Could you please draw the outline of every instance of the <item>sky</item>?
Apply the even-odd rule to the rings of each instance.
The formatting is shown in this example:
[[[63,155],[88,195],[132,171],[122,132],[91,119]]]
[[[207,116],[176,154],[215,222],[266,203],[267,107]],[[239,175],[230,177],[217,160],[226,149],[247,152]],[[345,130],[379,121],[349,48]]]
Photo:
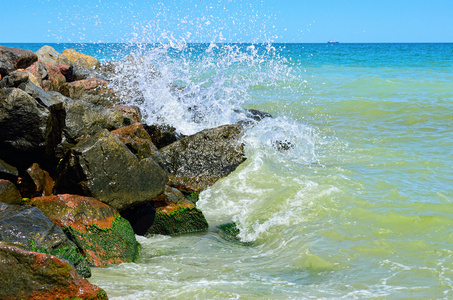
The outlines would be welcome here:
[[[453,42],[453,0],[262,0],[243,1],[239,0],[171,0],[167,1],[139,0],[0,0],[0,18],[2,25],[0,32],[0,43],[117,42],[165,42],[183,40],[189,42],[241,42],[324,43],[332,39],[343,43],[414,42]]]

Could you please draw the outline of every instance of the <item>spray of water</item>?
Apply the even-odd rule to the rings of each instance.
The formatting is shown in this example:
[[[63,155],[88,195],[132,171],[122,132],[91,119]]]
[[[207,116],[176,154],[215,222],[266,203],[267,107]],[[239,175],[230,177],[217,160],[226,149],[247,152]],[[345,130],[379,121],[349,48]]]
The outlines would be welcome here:
[[[147,24],[137,29],[134,37],[129,44],[130,55],[116,64],[116,71],[111,86],[118,92],[123,103],[140,107],[146,123],[171,124],[182,134],[189,135],[207,128],[211,128],[226,124],[246,124],[244,141],[248,158],[251,163],[240,175],[246,179],[263,172],[263,165],[267,163],[277,164],[290,168],[292,164],[307,165],[319,163],[316,153],[316,134],[312,128],[284,116],[276,116],[264,119],[258,123],[252,120],[247,110],[256,102],[256,91],[291,89],[292,85],[285,82],[305,84],[300,72],[295,72],[289,62],[270,41],[257,43],[227,43],[220,27],[212,31],[211,40],[207,43],[189,43],[190,33],[179,35],[163,27],[161,20]],[[232,199],[242,199],[231,204],[228,200],[222,201],[230,196],[215,197],[216,205],[208,204],[212,199],[208,191],[199,203],[199,207],[207,214],[216,210],[215,206],[229,212],[225,219],[237,222],[241,231],[240,237],[245,241],[253,241],[272,227],[284,225],[297,219],[293,211],[284,207],[262,218],[257,218],[256,213],[271,205],[262,203],[266,197],[259,196],[270,192],[246,180],[233,181],[235,190],[240,190],[243,195]],[[208,17],[194,20],[192,26],[199,29],[202,35],[206,33],[205,26],[212,27],[214,19]],[[280,199],[285,203],[301,203],[297,200]],[[187,24],[192,21],[184,16],[181,24]],[[305,188],[310,189],[312,184]]]

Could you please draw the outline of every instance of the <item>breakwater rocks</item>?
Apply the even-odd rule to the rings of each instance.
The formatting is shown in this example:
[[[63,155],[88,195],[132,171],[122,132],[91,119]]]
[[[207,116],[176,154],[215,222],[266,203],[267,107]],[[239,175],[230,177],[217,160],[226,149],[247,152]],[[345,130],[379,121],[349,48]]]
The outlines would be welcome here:
[[[190,136],[181,136],[170,125],[154,124],[143,124],[139,108],[121,104],[121,92],[115,92],[110,86],[109,80],[121,62],[102,65],[94,58],[71,49],[59,53],[47,45],[36,52],[0,46],[0,274],[0,299],[33,299],[56,298],[107,299],[106,293],[83,279],[90,276],[90,266],[101,267],[136,260],[139,256],[139,246],[134,235],[177,234],[208,230],[208,225],[202,212],[196,208],[196,200],[199,193],[230,173],[245,160],[242,141],[243,129],[241,125],[228,125],[206,130]]]

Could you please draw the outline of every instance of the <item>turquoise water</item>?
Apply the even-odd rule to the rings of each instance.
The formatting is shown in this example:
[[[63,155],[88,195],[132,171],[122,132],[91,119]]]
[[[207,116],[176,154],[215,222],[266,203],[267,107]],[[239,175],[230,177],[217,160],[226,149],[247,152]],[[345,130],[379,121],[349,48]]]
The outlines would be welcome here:
[[[197,205],[207,217],[211,229],[207,233],[169,237],[138,238],[143,247],[141,258],[134,263],[93,270],[91,282],[104,288],[111,299],[381,299],[452,299],[453,292],[453,44],[204,44],[179,43],[152,45],[93,44],[52,44],[59,51],[70,47],[105,60],[119,59],[131,52],[141,56],[140,63],[126,62],[113,81],[113,88],[123,88],[125,79],[138,93],[125,92],[123,102],[141,106],[148,122],[169,122],[186,134],[238,120],[237,108],[255,108],[271,113],[274,117],[246,130],[245,142],[247,160],[233,173],[202,193]],[[215,226],[232,221],[239,225],[241,242],[228,241],[219,236]],[[42,44],[13,44],[36,52]],[[287,151],[278,150],[274,145],[283,141],[291,146]],[[187,87],[177,93],[170,84]],[[195,104],[199,110],[187,112]],[[157,68],[159,76],[150,76]]]

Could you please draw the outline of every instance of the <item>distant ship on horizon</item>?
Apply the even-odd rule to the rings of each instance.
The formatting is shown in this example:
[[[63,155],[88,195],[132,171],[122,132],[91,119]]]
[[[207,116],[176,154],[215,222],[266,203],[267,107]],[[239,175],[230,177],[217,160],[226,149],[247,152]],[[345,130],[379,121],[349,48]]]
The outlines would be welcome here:
[[[330,40],[326,43],[331,44],[338,44],[339,42],[338,41]]]

